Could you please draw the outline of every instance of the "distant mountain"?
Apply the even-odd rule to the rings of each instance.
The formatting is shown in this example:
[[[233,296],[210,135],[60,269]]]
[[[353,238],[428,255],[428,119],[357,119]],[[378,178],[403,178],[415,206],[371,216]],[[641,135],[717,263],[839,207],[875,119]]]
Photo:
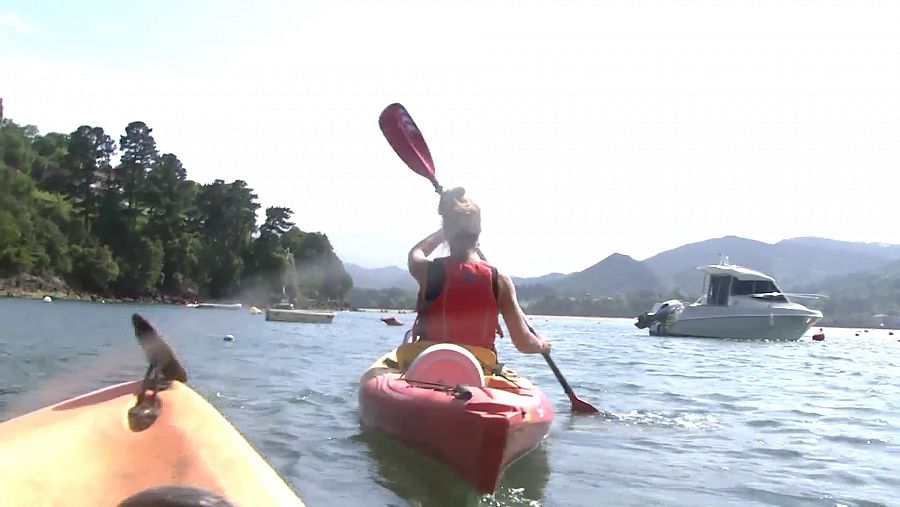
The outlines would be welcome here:
[[[581,296],[585,294],[590,294],[595,297],[608,296],[644,290],[658,291],[663,287],[659,278],[642,263],[626,255],[614,253],[596,264],[582,271],[570,274],[544,284],[553,289],[560,295]]]
[[[521,287],[533,285],[543,285],[563,278],[568,275],[557,272],[532,278],[512,277],[511,278],[516,287]]]
[[[683,288],[695,294],[701,290],[702,274],[696,270],[697,266],[718,263],[720,254],[729,255],[731,262],[765,272],[770,268],[770,250],[772,245],[758,241],[732,236],[727,236],[684,245],[658,254],[643,261],[645,265],[658,276],[667,289]]]
[[[697,297],[701,290],[704,275],[695,267],[719,262],[720,254],[728,256],[731,262],[772,275],[784,291],[829,294],[824,311],[829,321],[863,323],[874,314],[900,314],[900,245],[840,241],[814,237],[790,238],[774,244],[733,236],[724,236],[681,246],[641,261],[616,252],[585,270],[569,274],[555,273],[533,278],[513,277],[519,299],[551,314],[619,315],[647,305],[644,299],[679,290],[687,298]],[[415,292],[418,286],[407,271],[397,267],[370,269],[347,263],[345,267],[358,289],[387,289],[394,287]],[[598,305],[610,296],[629,295],[618,302],[625,306],[616,310]],[[566,298],[577,298],[577,303]]]
[[[880,319],[873,319],[873,315],[879,314],[891,316],[887,320],[888,324],[894,326],[900,325],[900,260],[896,260],[875,269],[841,276],[830,277],[815,283],[801,288],[802,292],[819,293],[828,295],[823,311],[825,315],[825,326],[830,321],[835,320],[848,324],[863,326],[872,326]]]
[[[394,266],[378,268],[367,268],[351,263],[344,263],[345,270],[348,272],[353,280],[354,288],[365,289],[381,289],[398,288],[414,292],[418,290],[418,285],[407,270]]]
[[[800,287],[807,291],[822,292],[826,291],[834,293],[869,292],[876,286],[881,285],[895,286],[900,291],[900,258],[874,269],[837,276],[832,276]],[[888,303],[900,310],[900,293]]]
[[[900,245],[880,243],[848,242],[816,237],[800,237],[783,240],[777,244],[797,244],[820,249],[833,249],[870,254],[888,261],[900,259]]]

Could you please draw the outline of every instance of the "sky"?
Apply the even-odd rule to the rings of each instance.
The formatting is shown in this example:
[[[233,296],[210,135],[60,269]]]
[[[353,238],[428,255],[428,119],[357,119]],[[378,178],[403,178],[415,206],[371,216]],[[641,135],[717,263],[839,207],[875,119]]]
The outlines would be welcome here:
[[[687,243],[731,234],[772,243],[789,237],[818,236],[850,241],[900,243],[900,10],[900,2],[851,0],[777,1],[453,1],[149,1],[143,2],[6,0],[0,4],[0,92],[7,118],[48,131],[71,132],[81,125],[101,126],[116,139],[130,121],[142,120],[152,128],[159,150],[177,154],[195,182],[242,179],[254,188],[263,206],[289,206],[301,230],[326,232],[341,259],[368,267],[403,266],[410,246],[440,226],[436,195],[427,181],[408,170],[385,141],[376,124],[380,111],[391,102],[403,103],[423,132],[444,188],[462,185],[483,210],[481,248],[500,271],[519,276],[579,271],[618,251],[640,260]]]

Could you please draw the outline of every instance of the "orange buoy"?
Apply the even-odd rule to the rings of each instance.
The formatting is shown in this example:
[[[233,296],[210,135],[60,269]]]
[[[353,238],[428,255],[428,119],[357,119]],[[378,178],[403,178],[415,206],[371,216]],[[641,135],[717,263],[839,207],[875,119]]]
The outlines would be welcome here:
[[[812,336],[812,340],[815,341],[824,341],[825,337],[824,333],[820,332],[813,335]]]

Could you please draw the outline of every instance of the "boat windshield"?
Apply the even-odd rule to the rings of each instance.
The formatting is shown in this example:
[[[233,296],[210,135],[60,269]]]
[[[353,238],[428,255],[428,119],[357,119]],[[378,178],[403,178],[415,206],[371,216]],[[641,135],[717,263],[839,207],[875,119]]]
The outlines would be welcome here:
[[[735,279],[732,284],[731,289],[731,295],[736,296],[742,296],[756,294],[780,293],[767,299],[780,301],[787,301],[778,288],[772,281],[766,280],[739,280]]]
[[[706,304],[723,306],[728,304],[729,286],[732,281],[732,277],[728,276],[711,276],[707,295]]]

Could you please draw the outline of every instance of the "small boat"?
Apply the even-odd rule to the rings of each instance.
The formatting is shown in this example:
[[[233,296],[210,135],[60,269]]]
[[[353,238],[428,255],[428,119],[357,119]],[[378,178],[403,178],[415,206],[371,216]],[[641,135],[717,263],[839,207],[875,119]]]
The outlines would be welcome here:
[[[282,296],[281,300],[277,303],[270,306],[270,308],[277,309],[287,309],[292,310],[295,308],[293,303],[291,302],[291,298],[287,296],[285,287],[283,285],[282,290]]]
[[[375,361],[362,376],[358,395],[361,421],[365,426],[377,429],[401,443],[418,450],[447,466],[479,492],[491,493],[506,468],[516,460],[538,447],[547,435],[554,416],[552,405],[546,395],[529,381],[504,366],[497,364],[495,352],[480,348],[422,341],[404,344]],[[483,365],[492,365],[486,374]]]
[[[31,412],[0,424],[0,506],[53,505],[118,505],[129,499],[128,505],[175,505],[160,500],[164,497],[180,499],[179,505],[225,505],[211,499],[224,499],[232,505],[270,505],[303,506],[302,502],[290,487],[251,445],[212,405],[186,384],[187,374],[171,347],[146,319],[137,314],[131,316],[135,333],[147,356],[149,367],[144,378],[107,387]]]
[[[241,303],[224,304],[226,303],[195,303],[184,305],[188,308],[205,309],[214,309],[235,310],[239,310],[243,307]]]
[[[294,322],[309,323],[332,323],[336,312],[321,311],[298,309],[288,309],[270,308],[266,310],[266,321]]]
[[[638,317],[634,325],[640,329],[648,328],[650,335],[667,336],[686,336],[743,339],[797,340],[824,316],[821,312],[792,301],[789,297],[817,299],[827,297],[819,294],[788,294],[781,291],[773,278],[761,272],[728,263],[726,256],[718,265],[701,266],[696,269],[704,271],[704,295],[691,304],[686,304],[676,299],[656,303],[650,311]]]
[[[403,322],[398,319],[398,318],[394,316],[389,316],[391,317],[384,317],[380,320],[389,326],[402,326]]]

